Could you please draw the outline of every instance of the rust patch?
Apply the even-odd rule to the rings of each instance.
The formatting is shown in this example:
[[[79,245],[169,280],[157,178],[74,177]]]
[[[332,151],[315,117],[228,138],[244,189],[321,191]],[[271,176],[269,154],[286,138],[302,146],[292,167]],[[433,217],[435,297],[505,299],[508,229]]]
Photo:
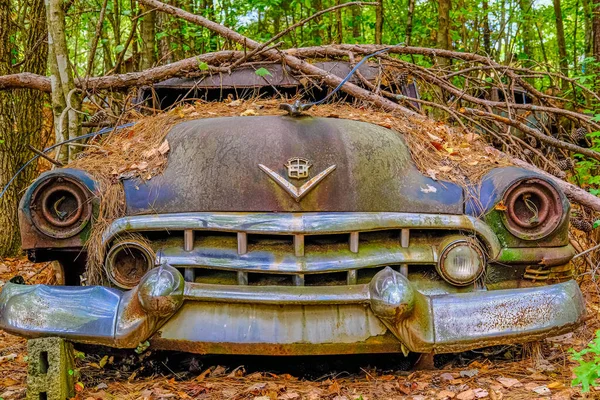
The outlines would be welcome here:
[[[62,239],[71,237],[82,231],[92,217],[92,205],[89,200],[90,196],[89,190],[74,179],[61,176],[57,177],[53,176],[40,183],[32,194],[30,202],[31,219],[35,227],[45,234],[56,239]]]
[[[506,212],[503,219],[506,227],[514,234],[522,239],[533,240],[542,238],[553,232],[560,223],[564,215],[562,207],[562,203],[558,191],[549,183],[543,179],[532,178],[519,181],[510,187],[506,192],[502,201],[506,208]]]
[[[281,356],[296,355],[326,355],[349,354],[388,353],[402,353],[402,344],[389,332],[383,335],[371,337],[365,341],[352,343],[323,343],[319,344],[307,343],[276,344],[272,343],[235,343],[213,342],[194,342],[183,340],[163,339],[160,331],[150,338],[152,348],[163,350],[180,351],[199,354],[242,354],[249,355],[264,354]]]

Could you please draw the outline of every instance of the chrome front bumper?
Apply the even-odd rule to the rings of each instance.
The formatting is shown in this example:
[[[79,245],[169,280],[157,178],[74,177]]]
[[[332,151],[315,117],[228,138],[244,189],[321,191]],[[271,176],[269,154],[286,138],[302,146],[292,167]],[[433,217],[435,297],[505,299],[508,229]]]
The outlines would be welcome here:
[[[105,345],[122,348],[133,348],[149,338],[155,348],[182,350],[203,353],[250,353],[273,349],[275,354],[310,354],[372,352],[409,350],[416,352],[454,352],[500,344],[530,341],[567,332],[582,322],[585,315],[585,305],[579,288],[575,281],[540,287],[427,296],[418,292],[404,276],[390,268],[380,271],[368,285],[321,287],[273,287],[213,285],[186,282],[175,268],[164,267],[151,270],[135,289],[125,292],[103,287],[57,287],[41,285],[30,286],[7,283],[0,295],[0,328],[27,338],[57,336],[76,342]]]

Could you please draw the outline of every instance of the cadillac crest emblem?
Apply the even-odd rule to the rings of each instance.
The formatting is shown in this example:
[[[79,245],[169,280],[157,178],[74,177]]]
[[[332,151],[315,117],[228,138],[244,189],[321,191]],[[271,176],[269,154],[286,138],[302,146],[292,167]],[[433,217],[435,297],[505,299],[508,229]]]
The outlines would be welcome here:
[[[288,177],[292,179],[304,179],[309,177],[309,169],[313,164],[307,159],[299,157],[294,157],[289,159],[285,165],[287,169],[288,173]]]
[[[262,164],[258,164],[258,167],[270,177],[291,196],[298,202],[312,189],[332,172],[336,169],[336,165],[332,165],[327,168],[312,178],[307,181],[301,186],[297,187],[273,170]],[[309,178],[309,169],[313,164],[305,158],[295,157],[290,159],[289,159],[285,165],[287,169],[289,178],[298,179]]]

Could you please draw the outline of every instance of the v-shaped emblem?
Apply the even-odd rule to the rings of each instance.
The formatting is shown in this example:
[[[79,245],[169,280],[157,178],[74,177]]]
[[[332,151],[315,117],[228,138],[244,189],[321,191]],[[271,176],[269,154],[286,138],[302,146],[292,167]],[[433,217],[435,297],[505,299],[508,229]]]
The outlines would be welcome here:
[[[262,164],[259,164],[259,168],[270,177],[298,202],[313,188],[336,168],[336,165],[332,165],[308,181],[298,188],[285,179],[274,171]]]

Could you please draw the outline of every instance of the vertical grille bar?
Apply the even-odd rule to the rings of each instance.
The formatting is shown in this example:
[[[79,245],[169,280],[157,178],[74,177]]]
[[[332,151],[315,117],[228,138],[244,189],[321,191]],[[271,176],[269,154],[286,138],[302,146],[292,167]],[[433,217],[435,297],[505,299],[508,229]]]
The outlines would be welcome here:
[[[247,233],[245,232],[238,232],[237,234],[237,238],[238,254],[241,255],[246,254],[248,250],[248,246]]]
[[[305,253],[305,244],[304,235],[294,235],[294,246],[295,256],[298,257],[303,257]]]
[[[408,229],[401,229],[401,234],[400,243],[403,248],[409,247],[410,237],[410,230]],[[406,264],[401,264],[400,267],[400,273],[405,276],[408,276],[408,265]]]
[[[241,255],[246,254],[248,250],[248,246],[247,233],[245,232],[237,232],[237,240],[238,254]],[[237,280],[239,285],[248,285],[248,272],[238,271],[237,274]]]
[[[304,286],[305,284],[305,278],[304,274],[298,274],[293,276],[293,282],[295,286]]]
[[[184,230],[184,251],[189,252],[193,250],[194,246],[195,235],[193,230]],[[195,282],[196,273],[195,268],[185,268],[184,273],[184,280],[190,282]]]
[[[237,273],[237,277],[238,285],[248,285],[248,274],[247,272],[239,271]]]
[[[303,257],[305,254],[305,239],[304,235],[296,234],[298,235],[294,235],[294,251],[296,257]],[[296,286],[305,286],[305,281],[304,274],[297,274],[293,276],[293,284]]]
[[[193,250],[195,237],[194,232],[193,230],[185,230],[184,233],[184,250],[189,252]]]
[[[359,249],[359,232],[351,232],[349,240],[349,247],[350,251],[354,253],[358,253]],[[357,282],[357,270],[350,270],[347,274],[347,285],[355,285]]]
[[[350,251],[354,253],[358,253],[359,249],[359,232],[351,232],[350,235],[349,243]]]
[[[355,285],[357,282],[357,271],[355,270],[349,270],[347,274],[347,284],[350,285]]]

